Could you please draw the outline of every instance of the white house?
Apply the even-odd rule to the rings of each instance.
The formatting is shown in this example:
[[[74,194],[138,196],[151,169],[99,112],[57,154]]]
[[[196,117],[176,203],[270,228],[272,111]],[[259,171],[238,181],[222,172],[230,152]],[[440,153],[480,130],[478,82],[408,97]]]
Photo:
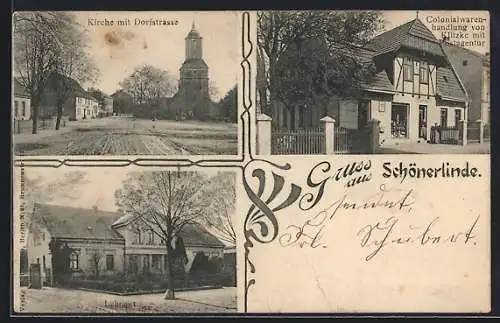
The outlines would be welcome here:
[[[13,116],[15,120],[29,120],[31,117],[31,101],[29,95],[23,85],[16,79],[14,79],[13,86],[14,97],[13,100]]]
[[[27,248],[28,259],[30,264],[39,263],[42,269],[42,279],[46,285],[57,281],[63,275],[68,275],[73,278],[88,275],[95,275],[97,263],[99,275],[103,276],[126,272],[134,274],[147,272],[161,274],[165,272],[166,264],[166,247],[161,238],[153,233],[140,219],[119,213],[106,211],[45,204],[36,204],[33,211],[33,223],[30,227]],[[185,269],[189,270],[196,253],[203,252],[206,256],[223,258],[225,245],[199,225],[186,225],[181,231],[179,236],[184,245],[187,258]]]

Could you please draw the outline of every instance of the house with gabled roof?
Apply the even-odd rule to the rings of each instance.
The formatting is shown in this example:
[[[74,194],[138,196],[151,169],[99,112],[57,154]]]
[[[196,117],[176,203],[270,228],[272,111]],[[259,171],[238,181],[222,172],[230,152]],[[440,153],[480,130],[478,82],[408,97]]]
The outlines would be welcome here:
[[[37,263],[41,266],[43,283],[50,284],[59,281],[63,278],[77,279],[83,276],[106,276],[121,273],[136,274],[149,273],[161,275],[166,272],[167,262],[165,242],[158,236],[139,218],[118,212],[103,211],[96,208],[88,209],[48,204],[35,204],[33,211],[32,224],[30,224],[27,248],[28,259],[30,264]],[[176,240],[174,249],[185,257],[185,270],[188,271],[197,253],[202,252],[209,257],[216,257],[223,258],[225,245],[201,226],[197,224],[190,224],[183,227]]]
[[[295,113],[276,104],[271,112],[275,128],[299,128],[310,127],[315,128],[321,126],[320,119],[326,115],[336,120],[335,126],[353,130],[362,129],[372,119],[380,120],[380,142],[415,141],[430,141],[432,126],[439,126],[443,129],[450,128],[458,128],[460,121],[467,119],[467,93],[460,78],[443,49],[443,45],[422,22],[417,18],[404,24],[382,33],[373,38],[364,47],[350,46],[348,55],[357,57],[361,64],[373,64],[376,73],[372,78],[361,83],[361,88],[355,97],[331,97],[326,105],[303,109],[295,106]]]
[[[63,109],[62,114],[72,120],[89,119],[97,117],[98,111],[98,101],[88,92],[83,89],[79,82],[73,79],[55,72],[51,73],[47,82],[47,86],[43,92],[40,109],[42,117],[52,117],[57,115],[57,110],[58,100],[63,99],[62,106]],[[62,89],[66,89],[63,97],[61,97]]]

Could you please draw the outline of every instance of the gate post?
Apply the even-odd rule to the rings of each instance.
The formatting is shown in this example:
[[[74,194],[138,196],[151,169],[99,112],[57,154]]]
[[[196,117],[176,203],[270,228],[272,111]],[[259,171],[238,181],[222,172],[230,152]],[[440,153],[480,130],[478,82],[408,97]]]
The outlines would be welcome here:
[[[256,120],[257,118],[257,154],[262,155],[271,155],[271,124],[272,118],[264,114],[258,114]]]
[[[368,123],[369,131],[368,130],[369,138],[369,153],[372,154],[377,154],[379,149],[380,141],[380,121],[375,119],[371,119]]]
[[[467,137],[468,133],[467,126],[467,122],[464,120],[460,120],[459,123],[459,130],[461,133],[462,141],[461,141],[462,146],[468,145],[467,144]],[[460,142],[458,143],[459,145],[460,143]]]
[[[326,116],[319,120],[324,123],[325,147],[325,154],[329,155],[330,154],[334,154],[335,151],[334,146],[334,140],[335,130],[334,132],[335,124],[335,119],[332,118],[328,116]]]
[[[484,141],[484,127],[483,127],[484,125],[482,121],[483,120],[479,120],[478,122],[477,120],[477,123],[479,127],[479,143],[483,143]]]

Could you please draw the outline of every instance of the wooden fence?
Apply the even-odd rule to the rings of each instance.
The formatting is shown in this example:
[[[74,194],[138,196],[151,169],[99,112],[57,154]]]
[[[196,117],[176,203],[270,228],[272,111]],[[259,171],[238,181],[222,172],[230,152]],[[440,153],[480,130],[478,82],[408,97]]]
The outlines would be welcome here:
[[[462,139],[462,130],[458,127],[448,127],[444,128],[441,128],[440,131],[439,142],[445,144],[453,144],[457,145]]]
[[[350,136],[350,132],[348,129],[342,128],[336,128],[334,132],[334,150],[335,154],[348,154],[352,149],[352,136]]]
[[[334,154],[369,154],[373,153],[370,147],[371,138],[372,134],[369,127],[364,127],[360,129],[335,128],[334,147]]]
[[[325,135],[324,128],[315,128],[313,129],[298,129],[294,130],[288,129],[273,129],[271,135],[271,146],[272,154],[282,155],[303,154],[325,154]]]

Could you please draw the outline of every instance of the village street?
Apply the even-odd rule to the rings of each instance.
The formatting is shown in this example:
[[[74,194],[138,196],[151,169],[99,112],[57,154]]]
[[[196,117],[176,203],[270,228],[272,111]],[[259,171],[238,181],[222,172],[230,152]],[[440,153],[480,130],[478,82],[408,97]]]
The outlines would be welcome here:
[[[227,287],[216,289],[176,292],[176,300],[165,300],[162,294],[157,294],[122,296],[86,291],[44,287],[40,290],[23,288],[20,292],[24,294],[24,312],[29,313],[130,313],[192,313],[215,312],[236,312],[236,287]]]
[[[14,134],[15,155],[171,155],[185,155],[216,154],[237,155],[237,124],[225,123],[214,123],[194,121],[180,121],[158,120],[153,122],[152,120],[116,116],[99,119],[82,120],[67,122],[66,126],[57,131],[53,130],[43,130],[34,135],[30,133]]]

